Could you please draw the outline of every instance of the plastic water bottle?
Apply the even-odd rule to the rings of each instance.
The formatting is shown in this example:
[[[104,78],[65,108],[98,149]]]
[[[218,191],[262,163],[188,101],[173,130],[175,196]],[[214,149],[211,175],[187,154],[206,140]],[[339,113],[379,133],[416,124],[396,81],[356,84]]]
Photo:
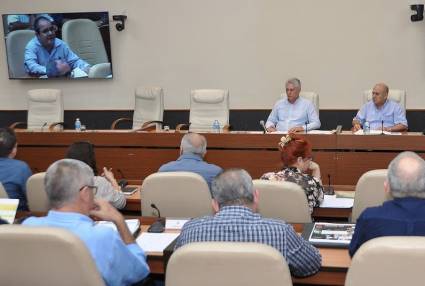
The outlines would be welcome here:
[[[81,123],[79,118],[76,118],[75,123],[75,130],[79,132],[80,130],[81,132]]]
[[[214,133],[220,133],[220,124],[218,120],[214,120],[212,127]]]
[[[363,129],[363,134],[370,134],[370,125],[368,121],[367,120],[364,124]]]

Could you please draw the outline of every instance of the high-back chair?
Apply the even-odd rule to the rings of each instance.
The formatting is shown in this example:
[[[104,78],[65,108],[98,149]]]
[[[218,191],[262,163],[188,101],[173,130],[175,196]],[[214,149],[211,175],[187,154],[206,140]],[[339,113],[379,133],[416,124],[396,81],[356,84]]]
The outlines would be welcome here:
[[[55,285],[72,286],[76,285],[85,286],[90,286],[105,285],[87,248],[80,239],[65,229],[40,227],[33,227],[18,225],[2,225],[0,228],[0,252],[2,256],[0,260],[0,270],[1,284],[11,286],[31,285],[34,286]]]
[[[424,281],[423,265],[425,254],[425,237],[389,236],[372,239],[368,241],[358,249],[353,258],[346,277],[345,286],[365,286],[384,285],[388,286],[411,285],[423,285]]]
[[[62,38],[79,57],[91,65],[95,65],[101,63],[109,63],[108,58],[101,34],[95,22],[89,19],[73,19],[65,22],[62,27]]]
[[[138,87],[135,91],[135,106],[134,110],[133,119],[127,118],[120,118],[116,120],[112,123],[111,129],[116,129],[118,123],[125,121],[133,121],[132,129],[144,129],[154,124],[162,124],[163,119],[164,107],[164,93],[162,88],[158,87]]]
[[[0,198],[7,198],[5,199],[9,198],[7,193],[2,183],[0,183]]]
[[[25,49],[27,44],[35,35],[34,31],[30,30],[17,30],[9,33],[6,38],[7,60],[9,68],[9,78],[24,78],[29,77],[25,70],[24,65],[24,59]]]
[[[312,102],[318,115],[319,115],[319,97],[317,93],[316,92],[306,91],[301,91],[299,95],[303,98],[308,100]],[[286,93],[283,93],[281,94],[282,98],[286,98]]]
[[[95,65],[90,68],[88,75],[89,78],[107,78],[112,76],[112,72],[111,65],[110,63],[101,63]]]
[[[198,89],[196,90],[192,90],[190,94],[190,110],[189,121],[190,123],[189,130],[196,132],[203,131],[212,131],[212,125],[216,119],[219,123],[221,128],[228,129],[229,125],[229,91],[220,89]]]
[[[297,184],[290,182],[279,182],[264,180],[253,180],[254,188],[259,191],[258,211],[263,217],[280,219],[292,223],[308,223],[312,222],[306,195],[303,189]]]
[[[390,199],[389,194],[385,193],[384,188],[384,183],[387,177],[387,169],[378,169],[369,171],[363,174],[358,181],[355,188],[355,194],[351,219],[352,222],[355,222],[363,211],[365,209],[369,207],[378,206],[384,202]]]
[[[141,208],[143,216],[156,216],[157,214],[150,204],[155,204],[160,211],[162,217],[179,217],[190,218],[203,216],[212,214],[211,195],[206,181],[199,174],[188,172],[162,172],[152,174],[144,179],[141,189]]]
[[[288,265],[280,252],[268,245],[255,243],[221,242],[202,242],[198,243],[190,243],[176,250],[172,255],[167,266],[166,277],[166,286],[190,286],[194,285],[213,286],[219,285],[248,286],[266,285],[271,286],[277,285],[281,286],[292,285],[291,277]]]
[[[49,204],[47,195],[44,184],[45,172],[37,173],[28,178],[26,185],[27,191],[27,198],[28,204],[30,211],[34,211],[45,212],[49,210]]]
[[[406,90],[390,89],[388,95],[388,99],[390,99],[398,103],[402,107],[405,112],[406,108]],[[372,90],[367,90],[363,92],[363,104],[366,103],[372,99]]]

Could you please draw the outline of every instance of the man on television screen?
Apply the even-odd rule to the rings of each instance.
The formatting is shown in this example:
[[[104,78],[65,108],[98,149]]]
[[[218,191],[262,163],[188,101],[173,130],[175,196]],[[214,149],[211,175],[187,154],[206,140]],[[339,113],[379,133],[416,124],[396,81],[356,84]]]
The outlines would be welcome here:
[[[90,70],[90,65],[76,55],[64,41],[56,38],[57,27],[51,19],[45,15],[41,15],[35,19],[34,24],[35,37],[29,41],[25,49],[25,69],[28,74],[32,76],[39,77],[45,76],[50,77],[68,76],[73,70],[78,68],[86,73]]]

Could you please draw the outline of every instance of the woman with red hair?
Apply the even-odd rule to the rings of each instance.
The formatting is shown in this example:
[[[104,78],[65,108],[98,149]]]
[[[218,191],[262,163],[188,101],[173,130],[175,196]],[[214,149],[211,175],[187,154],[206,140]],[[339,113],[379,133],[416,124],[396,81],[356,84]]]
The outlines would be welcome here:
[[[323,200],[324,196],[319,165],[312,160],[312,150],[310,142],[294,134],[290,134],[282,137],[279,145],[281,160],[283,163],[283,170],[276,172],[270,172],[262,175],[260,179],[274,181],[286,181],[295,183],[301,186],[304,190],[306,194],[311,214],[313,208],[319,206]],[[310,171],[312,175],[306,173]]]

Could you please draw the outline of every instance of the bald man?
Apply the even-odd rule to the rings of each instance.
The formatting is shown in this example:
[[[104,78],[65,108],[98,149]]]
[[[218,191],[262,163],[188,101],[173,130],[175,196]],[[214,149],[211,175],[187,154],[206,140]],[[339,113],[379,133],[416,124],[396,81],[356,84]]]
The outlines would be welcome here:
[[[404,110],[399,104],[389,99],[388,96],[389,89],[387,85],[383,83],[379,83],[374,86],[372,93],[372,100],[363,105],[352,122],[354,131],[360,130],[365,122],[369,122],[371,130],[381,130],[383,122],[383,130],[391,132],[400,132],[407,131],[408,126]]]
[[[198,174],[202,176],[210,188],[212,179],[220,173],[222,172],[222,168],[215,165],[207,163],[203,159],[206,153],[207,143],[206,138],[200,134],[194,133],[189,133],[184,135],[181,141],[180,150],[180,157],[175,161],[170,162],[163,165],[159,168],[158,172],[173,172],[180,171],[193,172]]]

